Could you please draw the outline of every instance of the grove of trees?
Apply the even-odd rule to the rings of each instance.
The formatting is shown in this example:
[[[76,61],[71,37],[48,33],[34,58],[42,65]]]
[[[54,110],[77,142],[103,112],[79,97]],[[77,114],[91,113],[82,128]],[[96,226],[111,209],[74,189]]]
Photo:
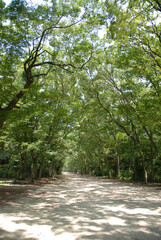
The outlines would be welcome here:
[[[0,153],[0,177],[7,177],[17,179],[29,178],[32,183],[36,178],[49,177],[60,174],[63,169],[86,174],[139,181],[161,181],[161,14],[161,4],[159,0],[56,0],[46,0],[38,4],[25,0],[12,0],[8,6],[4,1],[0,0]]]

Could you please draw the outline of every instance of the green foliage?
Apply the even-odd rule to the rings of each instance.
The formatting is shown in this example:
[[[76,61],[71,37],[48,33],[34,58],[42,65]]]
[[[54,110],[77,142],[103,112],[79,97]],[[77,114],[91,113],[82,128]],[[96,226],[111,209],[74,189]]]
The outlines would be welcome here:
[[[16,172],[14,167],[10,166],[10,164],[7,164],[0,166],[0,174],[1,178],[15,178],[16,176]]]
[[[155,1],[100,1],[86,0],[52,1],[39,5],[33,5],[23,0],[14,0],[7,6],[0,0],[0,29],[1,33],[0,50],[0,138],[0,177],[28,178],[32,179],[51,176],[61,173],[64,166],[66,170],[80,173],[129,180],[160,181],[161,171],[160,159],[161,151],[161,131],[160,124],[161,114],[160,103],[161,57],[160,46],[161,42],[160,35],[161,27],[159,15],[160,5]],[[104,29],[104,36],[99,36]]]
[[[120,180],[126,180],[129,181],[134,179],[132,178],[133,176],[132,177],[133,173],[131,170],[132,169],[127,169],[129,170],[121,170],[119,176],[118,176]]]

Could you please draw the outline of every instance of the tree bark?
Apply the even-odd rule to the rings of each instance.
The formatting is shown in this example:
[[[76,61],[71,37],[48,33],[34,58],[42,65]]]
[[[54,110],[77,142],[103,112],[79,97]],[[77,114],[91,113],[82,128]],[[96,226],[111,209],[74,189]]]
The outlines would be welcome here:
[[[154,168],[153,155],[153,148],[151,144],[150,160],[151,170],[151,182],[155,181],[154,180]]]
[[[38,179],[41,179],[42,178],[42,174],[43,168],[42,163],[40,166]]]
[[[109,161],[108,157],[106,157],[106,161],[107,171],[107,177],[110,178],[110,172],[109,165]]]
[[[35,156],[34,151],[32,151],[33,166],[32,168],[31,175],[31,183],[34,183],[34,179],[37,179],[37,157],[39,156]]]
[[[140,150],[140,152],[142,159],[142,163],[144,171],[144,180],[147,185],[148,182],[148,178],[147,169],[146,169],[144,156],[142,150]]]

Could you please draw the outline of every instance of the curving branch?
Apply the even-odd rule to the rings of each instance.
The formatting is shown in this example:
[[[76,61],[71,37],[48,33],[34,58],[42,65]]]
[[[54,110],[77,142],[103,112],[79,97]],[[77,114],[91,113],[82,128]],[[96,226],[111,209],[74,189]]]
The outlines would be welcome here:
[[[29,55],[28,59],[24,62],[24,70],[26,78],[26,82],[22,90],[19,91],[13,99],[9,102],[7,106],[3,108],[1,106],[0,111],[0,128],[2,128],[3,124],[6,120],[11,110],[17,107],[16,106],[19,101],[25,94],[27,89],[29,89],[35,78],[36,78],[48,75],[48,74],[52,68],[52,66],[55,66],[71,73],[74,73],[76,69],[77,70],[81,70],[90,60],[92,56],[92,52],[88,60],[84,62],[81,66],[76,66],[72,63],[59,63],[55,61],[47,61],[37,62],[40,56],[41,56],[45,53],[47,53],[52,56],[54,56],[47,50],[42,50],[43,48],[43,43],[48,35],[49,34],[55,29],[66,29],[71,27],[83,21],[83,17],[77,21],[73,23],[63,26],[59,25],[62,18],[62,15],[55,24],[50,26],[46,28],[42,31],[41,36],[33,40],[33,46],[32,50],[29,51]],[[45,72],[40,73],[33,75],[32,74],[32,69],[33,71],[36,67],[40,67],[43,66],[45,65],[49,66],[49,69]],[[74,69],[71,72],[70,68]],[[35,41],[37,41],[37,43],[35,46]]]

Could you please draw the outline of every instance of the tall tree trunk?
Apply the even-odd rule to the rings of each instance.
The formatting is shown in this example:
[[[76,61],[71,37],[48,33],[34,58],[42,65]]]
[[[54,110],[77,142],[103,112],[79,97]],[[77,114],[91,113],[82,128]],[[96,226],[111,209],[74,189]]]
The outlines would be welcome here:
[[[144,172],[144,180],[146,184],[148,183],[148,179],[147,170],[145,165],[145,161],[144,156],[142,150],[140,150],[141,155],[142,159],[142,161]]]
[[[107,171],[107,177],[110,178],[110,172],[109,165],[109,161],[108,157],[106,157],[106,161]]]
[[[34,151],[32,151],[33,166],[32,168],[31,177],[31,183],[34,183],[34,179],[37,179],[37,160],[38,156],[35,156]]]
[[[22,177],[22,173],[23,174],[27,164],[27,156],[26,152],[22,152],[24,153],[21,153],[21,159],[22,165],[20,170],[16,178],[16,180],[20,179]]]
[[[118,146],[116,134],[114,134],[114,139],[115,149],[115,153],[116,157],[115,158],[117,169],[117,176],[121,175],[120,174],[120,157],[118,155]]]
[[[135,160],[134,164],[135,162],[134,170],[134,174],[135,180],[134,178],[135,182],[138,178],[138,158],[135,157]]]
[[[103,164],[102,160],[99,160],[99,165],[100,175],[103,176]]]
[[[151,144],[150,160],[151,170],[151,182],[155,181],[154,180],[154,169],[153,156],[153,148]]]
[[[120,157],[118,155],[117,160],[117,174],[119,177],[120,173]]]
[[[43,165],[41,164],[40,166],[38,179],[41,179],[42,177]]]

